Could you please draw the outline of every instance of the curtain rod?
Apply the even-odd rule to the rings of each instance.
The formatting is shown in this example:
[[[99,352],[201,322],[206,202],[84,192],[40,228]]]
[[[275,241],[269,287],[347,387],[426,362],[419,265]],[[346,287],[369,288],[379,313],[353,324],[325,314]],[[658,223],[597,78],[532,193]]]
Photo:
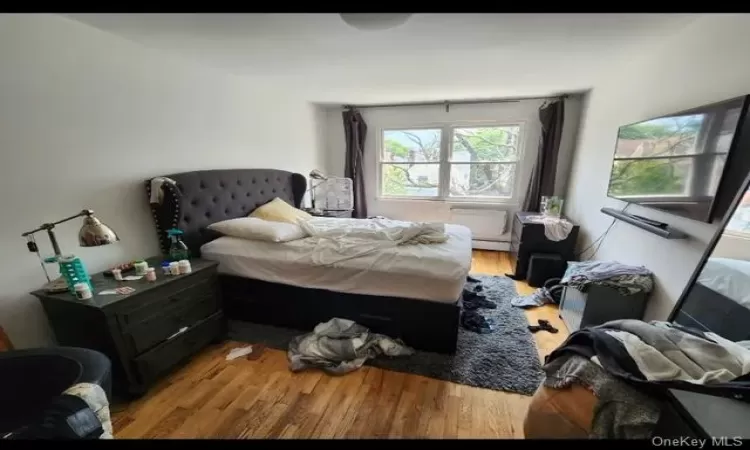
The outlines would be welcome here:
[[[381,108],[388,107],[403,107],[426,106],[446,106],[446,108],[450,105],[480,104],[499,103],[513,103],[528,100],[546,100],[567,98],[570,94],[563,94],[555,96],[529,97],[499,98],[493,99],[459,100],[453,100],[403,103],[381,104],[353,105],[343,105],[344,108],[351,109]]]

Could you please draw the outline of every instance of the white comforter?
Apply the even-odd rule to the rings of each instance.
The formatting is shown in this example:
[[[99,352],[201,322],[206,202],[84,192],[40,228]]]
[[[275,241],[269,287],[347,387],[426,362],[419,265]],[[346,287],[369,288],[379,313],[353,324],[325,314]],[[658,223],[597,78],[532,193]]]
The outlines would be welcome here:
[[[307,221],[301,221],[300,225],[310,237],[304,240],[306,245],[310,246],[314,252],[316,265],[327,265],[362,256],[385,249],[401,245],[430,244],[436,244],[445,243],[448,239],[443,223],[422,223],[410,222],[387,219],[368,219],[315,218]]]

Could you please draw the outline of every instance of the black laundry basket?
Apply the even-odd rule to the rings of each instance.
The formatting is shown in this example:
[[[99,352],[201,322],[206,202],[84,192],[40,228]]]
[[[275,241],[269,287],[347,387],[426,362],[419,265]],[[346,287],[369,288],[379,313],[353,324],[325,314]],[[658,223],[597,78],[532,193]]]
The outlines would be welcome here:
[[[548,279],[561,278],[565,271],[567,263],[559,254],[551,253],[533,253],[530,258],[527,274],[527,284],[532,287],[542,287]]]
[[[605,286],[593,284],[584,292],[569,286],[565,286],[559,308],[559,315],[570,332],[586,327],[600,325],[611,320],[626,319],[642,319],[647,302],[648,294],[642,292],[634,295],[623,295],[615,289]]]

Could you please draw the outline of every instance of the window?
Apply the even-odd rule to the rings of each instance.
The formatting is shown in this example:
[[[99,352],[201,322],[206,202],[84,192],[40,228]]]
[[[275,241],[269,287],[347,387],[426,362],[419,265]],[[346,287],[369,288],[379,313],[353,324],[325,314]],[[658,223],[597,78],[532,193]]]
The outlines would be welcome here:
[[[445,199],[459,200],[464,199],[507,201],[514,198],[516,191],[516,175],[520,158],[519,144],[522,127],[518,124],[497,126],[452,126],[411,129],[383,130],[380,157],[380,181],[379,192],[382,197]]]

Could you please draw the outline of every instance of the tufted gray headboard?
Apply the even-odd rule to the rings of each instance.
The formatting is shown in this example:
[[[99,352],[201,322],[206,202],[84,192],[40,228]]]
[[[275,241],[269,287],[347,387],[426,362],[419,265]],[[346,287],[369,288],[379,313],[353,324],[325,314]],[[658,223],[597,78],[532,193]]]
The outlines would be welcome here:
[[[184,239],[192,255],[199,256],[199,247],[216,236],[206,230],[207,226],[218,221],[247,216],[256,208],[278,197],[299,208],[307,187],[306,178],[301,174],[275,169],[222,169],[196,171],[165,175],[176,182],[176,189],[169,184],[164,184],[164,199],[161,205],[151,204],[151,208],[161,249],[164,254],[168,253],[169,241],[165,231],[171,228],[180,228],[184,233]],[[151,196],[151,179],[145,181],[147,196]]]

